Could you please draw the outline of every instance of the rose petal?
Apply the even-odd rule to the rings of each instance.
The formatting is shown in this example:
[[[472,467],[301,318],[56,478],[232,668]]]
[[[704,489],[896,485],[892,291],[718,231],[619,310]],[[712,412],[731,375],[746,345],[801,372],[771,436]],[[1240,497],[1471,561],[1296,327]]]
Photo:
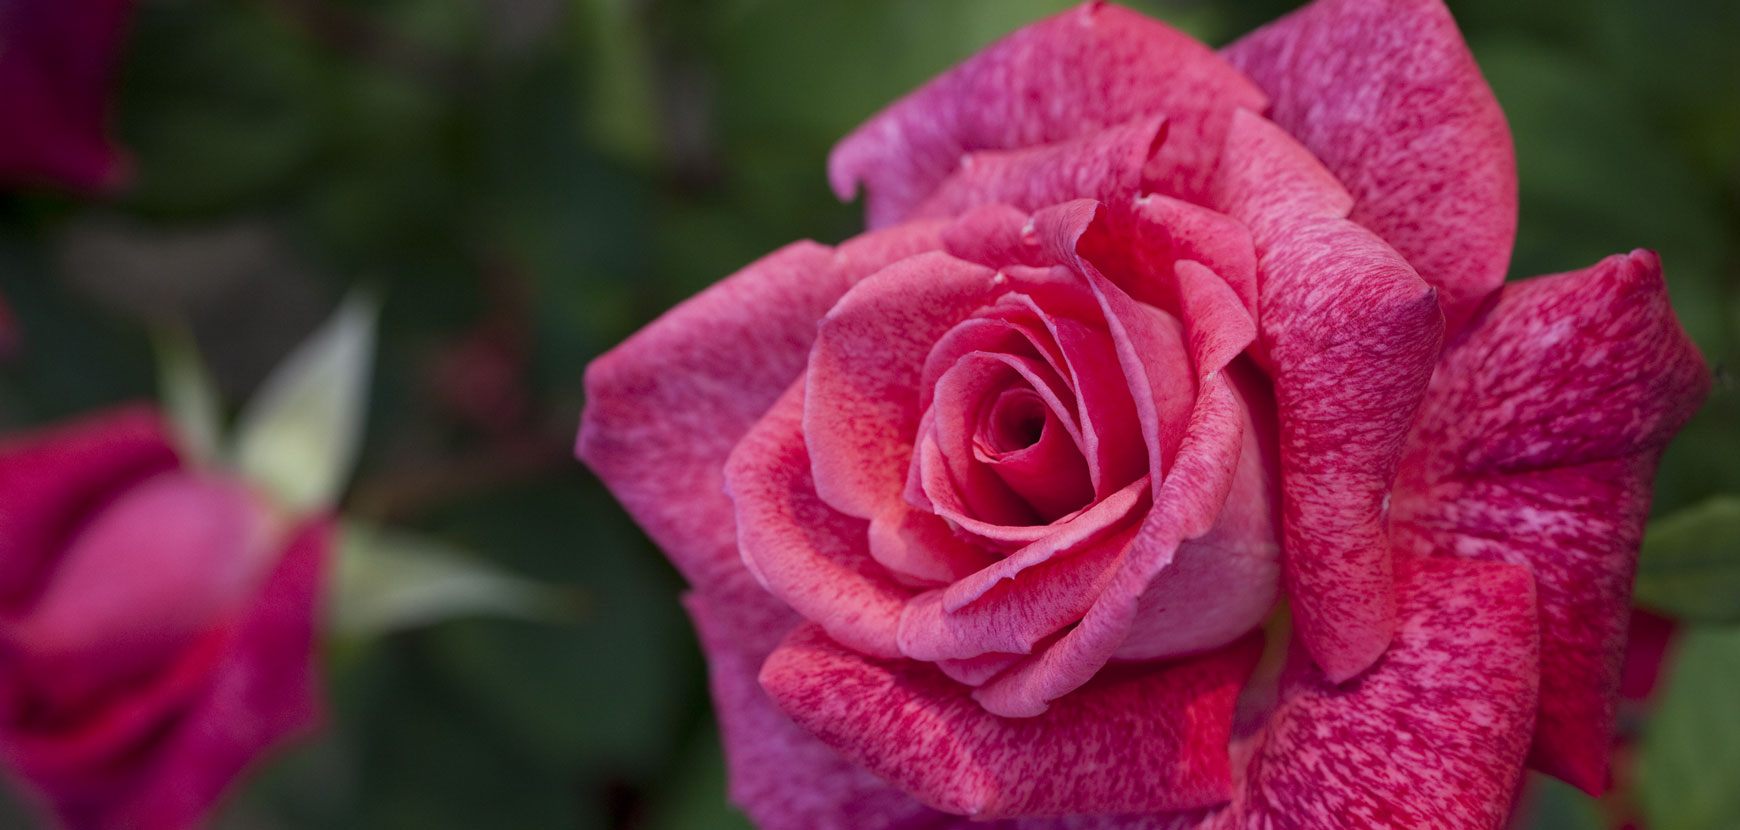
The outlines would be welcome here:
[[[110,190],[125,180],[128,165],[107,139],[112,80],[131,13],[132,0],[63,0],[59,2],[8,2],[0,5],[0,29],[7,46],[0,50],[0,119],[9,126],[0,132],[0,182],[35,184],[51,182],[86,191]]]
[[[985,567],[995,561],[991,553],[958,537],[945,521],[930,512],[918,510],[897,503],[871,521],[869,543],[872,557],[909,586],[935,587],[953,582]]]
[[[913,218],[952,217],[984,204],[1005,204],[1029,211],[1078,198],[1091,198],[1108,203],[1125,204],[1137,197],[1142,189],[1144,167],[1163,145],[1166,134],[1164,116],[1148,116],[1074,139],[1018,149],[980,151],[962,156],[958,168],[939,184],[935,191],[909,214]]]
[[[756,676],[774,644],[758,645],[739,636],[741,607],[733,601],[699,591],[688,594],[683,600],[698,631],[708,661],[712,697],[718,716],[726,759],[729,797],[763,830],[814,830],[821,828],[880,830],[943,830],[965,824],[959,818],[929,809],[846,759],[792,722],[759,687]]]
[[[763,688],[791,718],[849,759],[939,809],[983,820],[1005,817],[1190,809],[1224,801],[1232,783],[1226,751],[1234,698],[1257,656],[1257,640],[1193,660],[1108,673],[1040,718],[1010,720],[987,713],[968,697],[969,688],[947,678],[933,665],[909,660],[879,661],[840,647],[814,626],[803,626],[767,659],[760,677]]]
[[[1172,560],[1180,542],[1209,532],[1234,483],[1242,435],[1240,406],[1224,375],[1206,382],[1192,412],[1192,419],[1171,470],[1154,497],[1154,503],[1139,532],[1082,621],[1047,648],[994,678],[974,693],[974,698],[987,710],[1005,717],[1029,717],[1044,713],[1053,702],[1087,683],[1112,657],[1131,632],[1142,595]]]
[[[85,705],[113,687],[161,665],[210,626],[248,600],[275,559],[280,531],[262,500],[238,481],[171,470],[134,485],[87,521],[62,551],[36,601],[14,622],[0,623],[0,638],[14,646],[22,669],[34,676],[39,693],[70,709]]]
[[[1384,534],[1384,502],[1403,442],[1438,355],[1443,321],[1433,292],[1396,253],[1369,231],[1341,217],[1351,200],[1306,150],[1266,120],[1241,111],[1231,126],[1216,197],[1227,213],[1251,227],[1259,256],[1261,336],[1273,368],[1280,420],[1287,578],[1301,638],[1330,678],[1339,682],[1359,674],[1384,651],[1394,625],[1394,604],[1389,547]]]
[[[1483,299],[1503,282],[1516,229],[1517,203],[1514,153],[1505,117],[1441,0],[1372,3],[1359,0],[1319,0],[1250,34],[1223,51],[1228,59],[1258,83],[1274,102],[1270,117],[1309,149],[1355,197],[1351,219],[1377,232],[1436,288],[1452,333],[1458,330]]]
[[[885,264],[940,245],[940,223],[901,226],[859,237],[833,251],[809,242],[795,243],[764,258],[681,304],[588,366],[586,380],[588,400],[575,450],[693,585],[724,583],[742,578],[730,501],[722,493],[721,469],[730,450],[803,370],[818,321],[852,283]]]
[[[1233,483],[1209,533],[1181,543],[1169,564],[1152,579],[1139,598],[1132,625],[1113,658],[1124,660],[1146,660],[1197,653],[1222,646],[1259,624],[1274,607],[1281,584],[1280,495],[1274,403],[1265,380],[1245,361],[1226,369],[1245,419]]]
[[[319,519],[303,527],[293,538],[263,587],[231,628],[201,642],[204,653],[193,653],[154,686],[100,722],[72,735],[35,734],[30,748],[17,748],[18,735],[7,736],[23,775],[43,790],[63,822],[72,827],[189,827],[198,825],[233,779],[260,756],[314,726],[322,717],[313,648],[316,612],[331,544],[331,522]]]
[[[1537,691],[1538,646],[1531,580],[1522,568],[1424,557],[1398,561],[1400,619],[1392,646],[1372,669],[1354,682],[1338,686],[1301,659],[1290,666],[1283,682],[1281,703],[1258,741],[1246,781],[1220,826],[1315,829],[1330,822],[1368,828],[1423,830],[1503,827],[1511,808],[1529,738]]]
[[[876,656],[899,656],[896,635],[900,613],[910,591],[894,582],[870,554],[867,523],[835,511],[816,496],[802,430],[804,393],[801,380],[790,388],[733,450],[725,467],[725,488],[735,506],[735,525],[744,563],[768,591],[851,647]]]
[[[970,603],[951,598],[951,589],[930,590],[909,600],[900,621],[899,645],[904,656],[926,661],[973,659],[991,653],[1029,655],[1037,644],[1080,619],[1093,604],[1115,566],[1134,538],[1138,525],[1130,523],[1024,567],[1020,580],[988,578],[977,580]]]
[[[868,224],[879,228],[909,214],[957,167],[964,152],[1016,149],[1083,136],[1142,116],[1165,115],[1171,128],[1156,165],[1163,191],[1176,195],[1197,192],[1207,185],[1229,114],[1235,107],[1263,110],[1266,100],[1253,84],[1201,43],[1159,22],[1120,7],[1093,2],[1018,30],[880,112],[838,144],[829,158],[829,181],[841,199],[851,198],[861,182],[866,184]]]
[[[817,490],[824,501],[846,514],[869,519],[902,493],[921,414],[918,385],[926,354],[944,333],[994,297],[1006,281],[989,269],[936,252],[902,260],[858,284],[825,315],[809,358],[804,424]]]
[[[145,406],[129,406],[34,433],[12,437],[0,449],[0,612],[10,615],[35,598],[53,561],[86,518],[136,483],[179,464],[167,426],[155,411]]]
[[[1541,610],[1543,675],[1542,706],[1532,764],[1594,794],[1604,789],[1636,556],[1649,506],[1655,464],[1665,443],[1699,406],[1711,384],[1704,363],[1673,317],[1655,254],[1643,251],[1609,258],[1588,270],[1509,284],[1446,352],[1409,445],[1391,513],[1400,537],[1423,550],[1527,565],[1537,579]]]

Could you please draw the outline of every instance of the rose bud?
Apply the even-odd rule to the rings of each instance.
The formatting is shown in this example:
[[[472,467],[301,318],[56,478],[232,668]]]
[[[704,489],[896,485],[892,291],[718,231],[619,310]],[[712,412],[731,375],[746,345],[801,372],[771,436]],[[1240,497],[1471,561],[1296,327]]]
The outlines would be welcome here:
[[[772,253],[674,309],[590,365],[577,451],[688,579],[724,738],[733,799],[766,828],[961,827],[1003,818],[1020,828],[1503,827],[1527,766],[1596,793],[1606,787],[1635,561],[1660,451],[1708,392],[1708,370],[1672,314],[1656,254],[1638,250],[1575,272],[1504,284],[1517,215],[1514,161],[1506,121],[1445,7],[1436,0],[1319,0],[1218,52],[1125,8],[1093,2],[1016,32],[886,108],[836,146],[827,171],[840,197],[865,190],[870,231],[832,248],[802,241]]]
[[[123,183],[129,167],[108,139],[112,79],[119,62],[122,42],[132,11],[132,0],[0,0],[0,123],[7,125],[0,133],[0,186],[53,184],[79,191],[104,191]]]
[[[241,480],[185,465],[155,411],[131,407],[7,440],[0,448],[0,757],[39,808],[69,828],[164,830],[196,826],[243,768],[286,739],[310,728],[320,715],[312,653],[314,616],[331,533],[325,518],[293,523]]]

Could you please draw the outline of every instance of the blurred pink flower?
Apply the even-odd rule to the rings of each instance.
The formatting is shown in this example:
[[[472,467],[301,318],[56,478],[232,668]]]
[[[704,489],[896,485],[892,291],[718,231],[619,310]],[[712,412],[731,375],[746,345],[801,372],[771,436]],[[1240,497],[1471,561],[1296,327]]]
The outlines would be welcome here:
[[[325,517],[292,523],[238,479],[185,465],[155,411],[141,407],[123,409],[11,439],[0,447],[0,759],[46,812],[74,830],[176,830],[196,825],[246,765],[287,738],[311,728],[321,716],[313,656],[315,614],[332,531]]]
[[[0,124],[0,186],[53,184],[84,192],[104,191],[121,185],[128,176],[128,164],[109,139],[111,87],[134,0],[0,0]]]

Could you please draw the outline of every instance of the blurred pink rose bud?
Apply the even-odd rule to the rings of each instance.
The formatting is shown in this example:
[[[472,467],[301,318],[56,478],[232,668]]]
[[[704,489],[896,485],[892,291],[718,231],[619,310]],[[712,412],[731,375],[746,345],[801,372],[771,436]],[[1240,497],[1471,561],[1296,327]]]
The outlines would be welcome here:
[[[108,139],[111,85],[120,57],[120,47],[133,4],[131,0],[0,0],[0,125],[0,186],[20,184],[55,184],[81,191],[105,191],[126,181],[128,164]]]
[[[182,828],[196,825],[243,768],[283,740],[312,726],[320,716],[312,657],[314,616],[332,529],[325,518],[294,524],[240,480],[184,465],[158,414],[146,408],[128,408],[12,439],[0,447],[0,758],[43,808],[70,828]]]

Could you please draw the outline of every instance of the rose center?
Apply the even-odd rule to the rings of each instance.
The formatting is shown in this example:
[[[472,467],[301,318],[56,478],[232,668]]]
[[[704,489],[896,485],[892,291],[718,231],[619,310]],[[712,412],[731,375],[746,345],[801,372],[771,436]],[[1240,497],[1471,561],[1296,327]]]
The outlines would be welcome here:
[[[1032,389],[1008,389],[1000,395],[989,409],[986,426],[982,430],[986,447],[992,457],[999,457],[1031,447],[1039,443],[1047,424],[1047,412],[1045,404]]]

